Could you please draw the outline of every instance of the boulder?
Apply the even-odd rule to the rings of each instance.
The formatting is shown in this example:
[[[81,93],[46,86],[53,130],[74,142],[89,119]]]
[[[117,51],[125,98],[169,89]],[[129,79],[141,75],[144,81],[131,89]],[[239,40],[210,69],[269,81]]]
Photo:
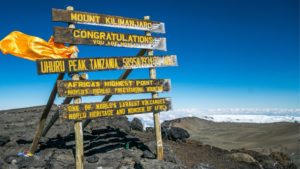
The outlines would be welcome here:
[[[163,139],[166,139],[174,141],[184,141],[191,136],[190,135],[185,129],[183,129],[178,127],[174,127],[166,128],[168,127],[163,127],[162,130],[162,135]]]
[[[144,128],[143,130],[143,125],[140,119],[139,119],[135,117],[131,122],[130,125],[131,129],[143,132]]]

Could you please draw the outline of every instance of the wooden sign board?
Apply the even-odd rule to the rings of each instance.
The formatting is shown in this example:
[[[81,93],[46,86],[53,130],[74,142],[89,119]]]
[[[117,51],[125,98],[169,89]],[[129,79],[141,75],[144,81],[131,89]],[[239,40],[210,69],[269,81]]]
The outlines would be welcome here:
[[[109,102],[89,103],[75,104],[63,105],[59,106],[60,116],[65,119],[72,120],[78,120],[93,119],[101,117],[106,117],[117,116],[137,114],[144,113],[160,111],[167,111],[171,109],[171,102],[170,98],[158,98],[154,99],[146,99],[136,100],[114,101]]]
[[[164,24],[165,23],[146,20],[129,18],[119,16],[115,16],[100,14],[83,12],[77,11],[73,11],[58,9],[52,9],[52,21],[69,22],[82,24],[95,25],[119,28],[131,29],[149,31],[159,33],[165,33],[165,28]]]
[[[164,56],[141,56],[135,57],[137,56],[119,57],[110,57],[88,58],[64,59],[51,59],[37,60],[37,66],[38,74],[64,73],[83,72],[93,71],[110,70],[126,69],[145,68],[160,67],[173,66],[177,66],[177,60],[176,55],[166,55]]]
[[[70,81],[72,80],[64,81],[61,80],[57,81],[58,95],[61,97],[68,97],[85,96],[104,95],[127,94],[145,93],[162,92],[170,90],[170,79],[140,79],[138,80],[86,80]]]
[[[107,32],[94,30],[76,29],[67,28],[59,27],[54,27],[54,41],[57,42],[62,43],[77,44],[88,45],[107,46],[118,47],[137,48],[146,49],[159,50],[166,51],[166,39],[157,37],[131,34],[127,34],[111,32]]]

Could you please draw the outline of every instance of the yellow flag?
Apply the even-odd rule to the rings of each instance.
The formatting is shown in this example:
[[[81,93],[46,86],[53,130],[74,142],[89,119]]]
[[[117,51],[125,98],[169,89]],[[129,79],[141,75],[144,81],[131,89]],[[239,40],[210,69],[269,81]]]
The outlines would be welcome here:
[[[48,42],[47,42],[40,38],[32,36],[27,35],[21,32],[15,31],[13,32],[12,32],[3,39],[0,42],[0,49],[3,53],[4,54],[9,54],[26,59],[34,61],[38,59],[51,59],[70,58],[71,54],[75,52],[79,52],[77,48],[73,46],[71,47],[67,47],[63,44],[59,43],[54,43],[53,37],[52,36]]]

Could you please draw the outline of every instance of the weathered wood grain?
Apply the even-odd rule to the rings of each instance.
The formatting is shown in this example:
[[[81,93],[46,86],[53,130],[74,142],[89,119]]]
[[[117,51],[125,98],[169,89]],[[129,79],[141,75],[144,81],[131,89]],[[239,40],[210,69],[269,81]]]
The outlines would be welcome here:
[[[155,21],[150,21],[125,17],[119,16],[113,16],[109,15],[92,13],[77,11],[71,11],[60,9],[52,9],[52,21],[61,22],[70,22],[82,24],[94,25],[111,27],[118,28],[132,29],[139,30],[149,31],[157,33],[165,33],[165,28],[164,23]]]
[[[61,97],[65,97],[88,96],[107,95],[124,94],[131,94],[144,93],[161,92],[170,91],[170,79],[154,79],[156,80],[148,79],[136,79],[134,80],[86,80],[76,81],[64,80],[58,81],[57,85],[58,91],[58,95]]]
[[[147,56],[143,56],[135,57],[137,56],[117,57],[100,57],[94,58],[58,59],[50,59],[38,60],[36,61],[38,74],[44,74],[63,73],[86,72],[92,71],[111,70],[130,69],[143,68],[158,67],[177,66],[177,59],[176,55],[166,55],[162,56],[153,56],[149,57]]]
[[[54,27],[54,41],[60,43],[64,43],[84,45],[108,46],[113,47],[139,48],[142,49],[150,49],[166,51],[167,50],[166,45],[166,38],[158,37],[147,36],[132,34],[128,34],[112,32],[108,32],[95,30],[77,29],[68,28],[60,27]]]
[[[78,120],[93,119],[103,117],[119,116],[137,114],[142,113],[146,113],[156,111],[167,111],[171,109],[171,102],[170,98],[157,98],[155,99],[146,99],[134,100],[114,101],[108,102],[88,103],[61,105],[59,108],[60,116],[65,119],[70,120]]]

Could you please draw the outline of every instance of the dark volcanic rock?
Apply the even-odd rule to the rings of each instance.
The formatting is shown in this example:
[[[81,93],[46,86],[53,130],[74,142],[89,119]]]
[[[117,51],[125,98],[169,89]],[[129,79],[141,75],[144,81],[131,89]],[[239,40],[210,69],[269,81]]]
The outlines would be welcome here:
[[[297,169],[296,165],[294,164],[288,156],[283,153],[279,152],[273,152],[268,156],[252,150],[238,149],[240,150],[232,150],[232,152],[238,152],[248,154],[252,156],[264,169]]]
[[[182,128],[172,126],[172,121],[174,124],[174,122],[178,123],[182,120],[180,119],[176,119],[178,120],[166,121],[162,123],[161,128],[162,138],[166,140],[166,139],[174,141],[184,141],[191,136],[190,135],[185,129]]]
[[[19,162],[16,163],[18,167],[18,168],[22,169],[20,168],[45,168],[46,162],[47,161],[40,160],[36,160],[33,158],[24,158],[26,157],[22,158]]]
[[[232,153],[231,155],[230,153],[230,158],[235,161],[239,162],[252,163],[257,163],[257,162],[251,155],[244,153]]]
[[[260,164],[261,164],[264,169],[272,169],[274,168],[274,164],[277,162],[270,157],[257,152],[250,150],[240,149],[238,150],[232,150],[232,152],[236,152],[249,154],[250,155]]]
[[[190,137],[189,133],[184,129],[177,127],[163,127],[162,130],[162,135],[163,139],[166,139],[174,141],[184,141],[188,138]]]
[[[87,162],[91,163],[95,163],[99,161],[99,157],[98,157],[95,155],[91,156],[86,158]]]
[[[135,117],[131,122],[130,125],[131,129],[143,132],[143,125],[140,119],[139,119]]]
[[[147,150],[143,151],[143,157],[142,155],[143,158],[154,159],[155,157],[155,155],[151,152]]]
[[[179,160],[174,152],[168,145],[164,144],[164,152],[163,150],[164,154],[164,161],[170,162],[178,164],[182,164],[183,163]],[[151,141],[145,144],[149,147],[149,148],[152,153],[156,154],[156,143],[155,141]]]
[[[130,131],[130,122],[129,122],[127,117],[125,116],[119,116],[115,117],[106,117],[93,120],[89,126],[87,127],[91,129],[96,128],[103,128],[103,126],[109,126],[111,128],[117,128],[126,132],[127,133],[131,132]]]
[[[181,165],[176,164],[169,162],[158,160],[142,159],[139,164],[136,164],[137,168],[144,169],[185,169],[187,168]]]
[[[152,127],[146,127],[146,132],[150,133],[154,133],[154,128]]]
[[[169,146],[165,145],[164,148],[164,159],[165,161],[174,163],[178,164],[182,164],[182,163],[176,155],[174,151]]]
[[[46,165],[46,169],[75,169],[76,167],[75,168],[75,163],[68,163],[60,161],[53,159],[52,159],[48,161]]]
[[[6,163],[10,164],[15,163],[21,160],[21,157],[20,157],[16,155],[9,155],[5,157],[4,160]]]
[[[171,129],[169,131],[169,136],[171,139],[171,140],[175,141],[180,140],[184,140],[190,137],[189,133],[184,129],[177,127],[171,127]]]
[[[217,169],[209,164],[201,163],[193,166],[192,167],[191,169]]]
[[[20,145],[30,144],[32,141],[30,140],[19,139],[15,141],[17,142],[16,143]]]
[[[123,152],[121,152],[117,150],[116,151],[112,151],[101,154],[100,158],[99,159],[98,163],[101,164],[101,167],[106,168],[118,168],[118,166],[119,166],[121,162],[124,157],[122,153]]]
[[[293,163],[292,162],[290,158],[285,154],[281,152],[272,152],[270,155],[270,157],[278,162],[280,166],[281,165],[283,168],[288,169],[297,169],[296,165]]]
[[[190,168],[199,169],[260,169],[255,160],[265,169],[296,169],[294,165],[286,155],[279,153],[273,153],[270,155],[265,155],[252,151],[246,150],[242,150],[235,152],[230,152],[222,149],[207,145],[197,144],[188,140],[185,142],[180,142],[189,137],[189,133],[182,129],[174,126],[168,122],[162,124],[162,129],[163,135],[166,139],[163,144],[164,152],[164,161],[155,160],[156,148],[155,135],[152,128],[147,128],[146,132],[141,132],[143,127],[138,119],[130,123],[125,115],[124,117],[100,118],[92,121],[88,128],[84,131],[85,169],[97,169],[95,168],[111,169],[117,168],[122,169],[178,169],[185,168],[183,164]],[[49,132],[48,136],[41,139],[37,150],[33,157],[24,157],[15,155],[19,152],[22,152],[30,147],[42,109],[40,110],[17,111],[6,112],[0,113],[0,127],[1,131],[0,142],[0,169],[18,169],[22,168],[35,169],[75,169],[75,157],[74,123],[62,122],[57,122]],[[237,162],[225,157],[237,152],[244,153],[244,157],[251,156],[256,160],[237,157]],[[181,120],[173,120],[177,123]],[[168,140],[175,140],[179,142],[170,141]],[[56,111],[52,111],[52,115]]]
[[[8,136],[1,136],[0,134],[0,146],[3,146],[10,141],[10,137]]]

